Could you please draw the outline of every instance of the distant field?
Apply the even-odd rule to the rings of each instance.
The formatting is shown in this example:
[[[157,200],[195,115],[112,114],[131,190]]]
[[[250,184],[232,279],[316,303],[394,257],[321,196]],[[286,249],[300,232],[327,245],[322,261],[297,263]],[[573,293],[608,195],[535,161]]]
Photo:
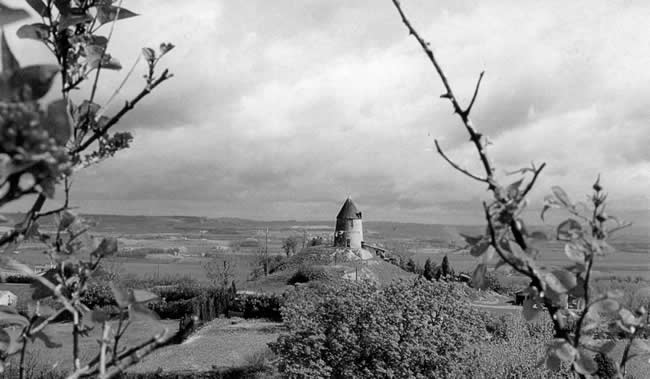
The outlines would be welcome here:
[[[636,276],[650,278],[650,254],[647,250],[644,252],[639,249],[630,248],[630,246],[638,247],[641,243],[633,241],[630,243],[620,242],[611,243],[618,251],[609,255],[598,257],[594,265],[594,269],[597,274],[606,275]],[[564,244],[554,241],[546,242],[538,246],[540,253],[538,260],[543,264],[549,266],[562,266],[567,264],[567,259],[564,253]],[[456,253],[448,256],[452,265],[456,270],[469,271],[475,267],[477,263],[477,259],[466,253]],[[434,262],[440,263],[443,257],[439,254],[434,254],[427,251],[423,252],[418,252],[414,255],[414,259],[423,264],[426,259],[431,258]]]
[[[92,215],[86,217],[91,225],[91,232],[96,236],[112,235],[118,237],[121,249],[152,249],[153,254],[136,257],[111,259],[110,265],[116,267],[124,273],[141,276],[170,275],[189,275],[200,280],[206,280],[205,273],[202,267],[208,259],[202,257],[203,253],[220,259],[234,262],[236,279],[240,282],[245,281],[256,265],[256,253],[266,245],[270,255],[282,255],[282,241],[289,236],[296,238],[300,249],[304,237],[308,239],[313,236],[330,236],[333,232],[334,222],[320,221],[309,222],[289,221],[273,221],[267,222],[236,219],[214,219],[178,216],[160,217]],[[422,264],[429,256],[438,264],[442,259],[441,251],[449,251],[451,246],[461,246],[463,242],[460,233],[475,235],[484,233],[484,227],[364,221],[364,235],[367,242],[384,246],[406,256],[411,255]],[[623,231],[611,242],[621,252],[601,259],[596,263],[595,270],[605,275],[640,276],[650,278],[650,229],[643,223]],[[548,265],[561,265],[566,263],[562,243],[548,242],[541,246],[540,261]],[[39,265],[48,263],[47,257],[42,254],[43,247],[33,243],[25,243],[15,257],[28,264]],[[453,268],[463,271],[471,271],[476,263],[474,258],[466,254],[450,254]],[[550,235],[553,229],[551,225],[534,225],[531,229],[544,231]],[[52,228],[52,220],[45,219],[41,229]],[[179,252],[177,257],[169,256],[171,249]]]

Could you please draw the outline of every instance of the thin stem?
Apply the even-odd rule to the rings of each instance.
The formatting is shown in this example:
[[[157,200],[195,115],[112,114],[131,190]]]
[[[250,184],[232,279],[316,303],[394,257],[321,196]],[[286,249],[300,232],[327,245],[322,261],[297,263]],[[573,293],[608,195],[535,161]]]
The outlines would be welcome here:
[[[99,365],[100,376],[106,375],[106,366],[107,362],[106,357],[106,350],[107,350],[110,327],[106,321],[104,321],[102,326],[103,330],[101,345],[100,350],[100,367]]]
[[[402,21],[407,28],[411,36],[412,34],[424,51],[434,67],[444,85],[446,92],[442,97],[449,99],[452,104],[455,113],[459,114],[464,125],[470,137],[476,148],[486,173],[490,190],[496,188],[493,179],[494,170],[488,158],[485,150],[482,144],[481,139],[482,135],[475,130],[469,117],[471,109],[471,105],[466,111],[463,111],[457,100],[447,78],[437,60],[429,43],[424,40],[418,33],[407,18],[401,7],[399,0],[392,0],[401,17]],[[483,74],[483,72],[480,76],[475,89],[475,95],[472,101],[472,106],[475,99]]]
[[[467,176],[468,176],[473,179],[478,181],[487,183],[488,181],[487,179],[479,177],[478,176],[471,173],[467,170],[461,167],[450,159],[443,151],[440,146],[438,142],[438,140],[434,140],[435,145],[438,153],[454,168]]]
[[[145,88],[131,101],[127,101],[119,112],[115,115],[99,130],[95,131],[95,133],[78,147],[71,151],[72,154],[76,154],[82,152],[100,137],[103,135],[123,117],[127,112],[134,108],[136,104],[156,87],[163,82],[171,77],[167,69],[163,73],[152,85]]]
[[[470,103],[464,112],[465,113],[469,115],[477,97],[482,79],[486,71],[482,71],[480,74],[476,84],[474,93],[470,102]]]
[[[27,346],[29,342],[28,338],[24,338],[20,353],[19,372],[19,377],[20,379],[24,379],[25,371],[25,360],[27,348]],[[26,331],[27,333],[29,330],[29,326],[25,327]]]

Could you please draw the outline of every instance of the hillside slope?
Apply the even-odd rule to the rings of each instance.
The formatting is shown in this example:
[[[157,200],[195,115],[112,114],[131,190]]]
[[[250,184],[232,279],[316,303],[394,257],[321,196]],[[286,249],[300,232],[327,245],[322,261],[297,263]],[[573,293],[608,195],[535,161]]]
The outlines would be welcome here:
[[[414,275],[405,271],[400,268],[385,261],[368,250],[327,246],[320,245],[305,248],[293,256],[277,270],[268,276],[255,281],[250,281],[243,285],[245,289],[258,292],[281,292],[291,286],[290,279],[302,272],[309,281],[367,280],[372,281],[379,285],[385,285],[396,279],[413,277]]]

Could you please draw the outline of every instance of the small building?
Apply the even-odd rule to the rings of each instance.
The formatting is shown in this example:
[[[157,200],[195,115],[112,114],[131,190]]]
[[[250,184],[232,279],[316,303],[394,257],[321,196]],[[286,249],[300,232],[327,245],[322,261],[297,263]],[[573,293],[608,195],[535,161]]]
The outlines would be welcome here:
[[[15,306],[17,302],[17,297],[13,292],[5,290],[1,290],[0,293],[0,305],[9,306]]]
[[[347,198],[336,218],[336,225],[334,237],[334,246],[348,247],[358,249],[362,248],[363,239],[362,214],[357,208],[350,198]]]

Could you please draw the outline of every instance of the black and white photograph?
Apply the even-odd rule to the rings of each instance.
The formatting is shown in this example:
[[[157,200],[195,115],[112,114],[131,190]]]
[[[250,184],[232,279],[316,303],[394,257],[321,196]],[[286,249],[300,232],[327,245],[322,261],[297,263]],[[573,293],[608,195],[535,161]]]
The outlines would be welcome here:
[[[641,0],[0,0],[0,379],[281,379],[431,379],[650,379],[650,2]]]

